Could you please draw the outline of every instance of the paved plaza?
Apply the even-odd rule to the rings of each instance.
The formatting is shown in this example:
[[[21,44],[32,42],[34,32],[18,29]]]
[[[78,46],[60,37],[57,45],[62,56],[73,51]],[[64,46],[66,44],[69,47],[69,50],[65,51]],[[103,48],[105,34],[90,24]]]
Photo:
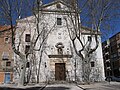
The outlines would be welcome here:
[[[46,88],[42,89],[45,90],[84,90],[82,89],[76,85],[74,84],[55,84],[53,85],[47,85]]]
[[[73,83],[68,84],[70,83],[61,84],[47,84],[49,85],[42,84],[27,86],[20,87],[10,84],[8,84],[0,85],[0,90],[120,90],[120,82],[109,82],[111,83],[107,82],[103,82],[99,83],[93,83],[89,85],[79,85],[81,84],[77,85]]]

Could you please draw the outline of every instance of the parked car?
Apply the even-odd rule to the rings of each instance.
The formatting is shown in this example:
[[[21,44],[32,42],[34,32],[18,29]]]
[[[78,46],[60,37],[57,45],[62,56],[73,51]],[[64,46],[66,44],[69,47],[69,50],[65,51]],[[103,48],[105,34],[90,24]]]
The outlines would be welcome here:
[[[105,80],[108,81],[115,81],[120,82],[120,76],[114,77],[116,76],[107,76]]]

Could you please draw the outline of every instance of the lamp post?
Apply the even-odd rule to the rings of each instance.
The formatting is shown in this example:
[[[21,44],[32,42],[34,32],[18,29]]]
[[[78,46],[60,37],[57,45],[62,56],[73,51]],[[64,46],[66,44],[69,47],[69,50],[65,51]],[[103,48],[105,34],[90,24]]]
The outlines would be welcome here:
[[[75,66],[74,64],[75,68],[75,84],[76,82],[76,58],[75,61]]]
[[[110,76],[111,68],[110,67],[106,70],[108,70],[108,79],[109,85],[111,80]]]
[[[120,75],[120,66],[119,68],[119,77]]]

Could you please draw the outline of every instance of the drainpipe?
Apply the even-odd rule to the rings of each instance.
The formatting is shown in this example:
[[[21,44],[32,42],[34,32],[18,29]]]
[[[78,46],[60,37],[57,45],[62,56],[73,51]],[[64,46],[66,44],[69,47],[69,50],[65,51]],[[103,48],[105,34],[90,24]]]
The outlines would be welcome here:
[[[74,71],[75,75],[75,83],[77,83],[76,78],[76,59],[75,57],[75,62],[74,67],[75,67]]]

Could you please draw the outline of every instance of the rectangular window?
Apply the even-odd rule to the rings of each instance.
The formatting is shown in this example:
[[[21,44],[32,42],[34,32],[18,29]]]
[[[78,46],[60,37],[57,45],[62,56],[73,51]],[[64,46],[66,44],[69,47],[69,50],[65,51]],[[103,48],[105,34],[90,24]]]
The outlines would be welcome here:
[[[57,18],[57,25],[62,25],[62,19],[61,18]]]
[[[120,52],[118,52],[118,56],[120,56]]]
[[[109,59],[109,55],[106,55],[105,58],[107,61]]]
[[[5,43],[9,43],[9,37],[5,37]]]
[[[118,45],[118,48],[120,48],[120,42]]]
[[[11,62],[6,62],[6,66],[11,66]]]
[[[30,67],[30,63],[28,61],[26,64],[27,69],[28,68]]]
[[[92,37],[90,36],[88,36],[88,41],[92,41]]]
[[[3,52],[2,56],[2,60],[9,60],[9,53],[7,52]]]
[[[91,63],[91,67],[95,67],[95,64],[93,60]]]
[[[30,42],[30,34],[26,34],[25,39],[26,42]]]
[[[110,67],[110,62],[106,62],[106,67]]]
[[[30,45],[26,45],[25,48],[25,54],[28,53],[29,49],[30,49]]]

